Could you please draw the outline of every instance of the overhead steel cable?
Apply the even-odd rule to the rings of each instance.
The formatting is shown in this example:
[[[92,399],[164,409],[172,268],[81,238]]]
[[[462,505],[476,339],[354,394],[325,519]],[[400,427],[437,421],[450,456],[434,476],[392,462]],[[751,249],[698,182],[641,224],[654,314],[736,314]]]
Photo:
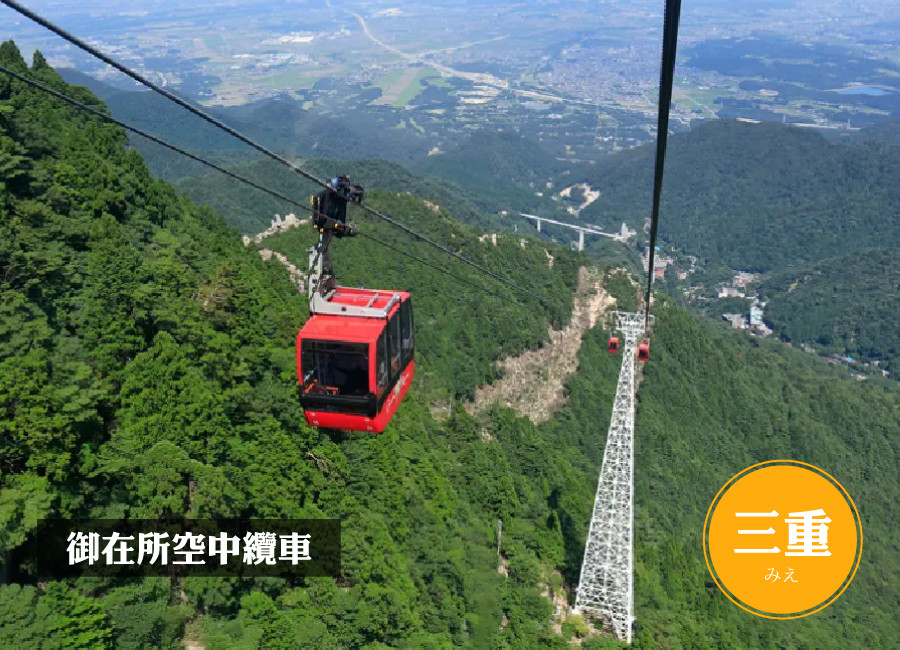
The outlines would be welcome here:
[[[657,142],[654,177],[653,197],[648,262],[648,275],[645,302],[645,332],[649,326],[651,290],[654,276],[654,261],[658,228],[659,214],[668,131],[670,107],[674,77],[674,71],[676,56],[678,27],[680,18],[681,0],[666,0],[665,9],[658,107]]]
[[[365,205],[360,205],[362,209],[399,228],[416,238],[460,260],[481,272],[514,289],[536,299],[546,306],[546,302],[542,297],[515,283],[497,274],[423,235],[418,233],[386,214]]]
[[[0,64],[0,71],[20,81],[90,113],[109,123],[115,124],[131,132],[226,175],[247,185],[300,208],[312,212],[311,208],[296,201],[276,191],[261,185],[253,181],[157,137],[140,129],[119,120],[95,108],[57,91],[32,79],[26,77]]]
[[[113,117],[93,107],[55,90],[37,81],[24,76],[0,64],[0,72],[96,116],[109,123],[117,125],[166,148],[215,170],[227,176],[274,197],[289,203],[309,213],[316,214],[312,208],[297,202],[284,195],[181,148]],[[371,240],[377,244],[404,255],[417,262],[451,277],[468,287],[472,287],[505,301],[511,301],[522,307],[521,302],[495,292],[422,259],[365,232],[355,230],[356,234]]]
[[[305,178],[323,187],[327,186],[325,182],[299,167],[277,153],[258,143],[197,107],[149,80],[103,53],[98,49],[44,18],[14,0],[0,0],[2,3],[51,31],[126,75],[134,80],[182,107],[216,127],[221,129],[253,148],[282,164],[287,166]]]
[[[487,294],[508,302],[513,302],[520,306],[525,306],[516,299],[505,296],[470,281],[462,277],[452,273],[440,267],[415,256],[400,248],[372,236],[367,233],[357,231],[357,235],[367,238],[375,243],[407,257],[417,262],[447,275],[468,287],[472,287],[480,290]]]
[[[157,85],[72,34],[14,0],[0,0],[5,5],[58,35],[67,41],[118,70],[129,77],[215,126],[311,181],[326,189],[332,189],[329,184],[303,169],[276,153],[172,93]],[[549,306],[546,300],[521,286],[418,233],[386,214],[367,206],[361,206],[363,209],[441,251],[454,257],[502,283],[537,300],[544,306]]]

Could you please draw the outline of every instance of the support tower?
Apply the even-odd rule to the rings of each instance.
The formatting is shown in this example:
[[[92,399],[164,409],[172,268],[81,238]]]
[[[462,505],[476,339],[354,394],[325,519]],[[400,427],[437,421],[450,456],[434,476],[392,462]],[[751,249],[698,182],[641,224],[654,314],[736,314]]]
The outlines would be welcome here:
[[[637,342],[644,332],[644,317],[638,313],[615,312],[618,327],[624,338],[622,361],[604,454],[576,597],[575,611],[598,617],[611,627],[616,638],[631,643],[634,616],[633,605],[633,473],[634,379]]]

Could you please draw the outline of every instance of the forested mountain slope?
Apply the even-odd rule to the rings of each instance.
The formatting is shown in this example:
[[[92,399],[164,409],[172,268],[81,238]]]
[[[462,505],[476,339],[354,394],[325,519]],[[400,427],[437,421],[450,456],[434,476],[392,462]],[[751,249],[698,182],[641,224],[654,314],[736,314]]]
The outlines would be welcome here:
[[[888,118],[882,120],[862,129],[853,135],[852,140],[861,141],[866,141],[871,140],[891,143],[900,145],[900,118]]]
[[[517,240],[491,255],[475,234],[411,198],[393,197],[392,211],[424,231],[547,293],[549,312],[526,295],[523,308],[500,286],[504,299],[444,287],[444,276],[430,278],[403,259],[349,241],[341,248],[358,259],[358,273],[368,282],[432,288],[417,295],[421,370],[414,390],[387,435],[334,439],[305,425],[296,401],[293,339],[306,317],[306,303],[277,262],[264,263],[215,213],[194,206],[150,174],[119,129],[105,125],[5,77],[0,82],[3,184],[0,246],[2,329],[0,341],[0,467],[0,541],[7,577],[28,569],[20,564],[41,516],[341,517],[344,522],[344,570],[341,581],[239,583],[199,578],[181,582],[187,604],[170,594],[168,581],[51,583],[40,590],[8,584],[0,588],[0,646],[31,645],[58,647],[77,634],[89,647],[179,647],[185,631],[215,647],[447,647],[516,639],[532,647],[549,633],[549,604],[536,591],[539,535],[532,528],[548,514],[540,481],[509,469],[500,451],[487,449],[470,424],[438,425],[429,414],[430,397],[466,393],[492,375],[491,360],[540,343],[550,323],[567,320],[576,276],[576,256],[559,249],[551,270],[542,246],[523,251]],[[39,55],[28,71],[11,42],[0,46],[0,62],[94,104],[89,94],[65,86]],[[512,580],[497,574],[492,531],[499,513],[506,518]],[[466,454],[482,471],[473,476],[457,468]],[[515,482],[531,485],[529,497],[514,497]],[[484,278],[457,268],[469,286]],[[514,620],[500,633],[504,613]]]
[[[829,143],[820,135],[807,130],[773,123],[754,124],[717,120],[671,138],[668,146],[660,234],[666,241],[681,250],[734,269],[767,271],[781,269],[799,262],[812,262],[900,239],[900,146],[874,141],[846,145]],[[589,180],[602,196],[582,213],[582,218],[616,227],[624,219],[641,228],[651,203],[651,185],[645,180],[652,177],[653,147],[645,146],[608,157],[589,172]]]
[[[330,179],[337,171],[349,174],[352,180],[361,184],[370,191],[374,189],[396,192],[407,192],[447,210],[458,220],[483,227],[502,227],[499,217],[485,212],[472,200],[471,195],[447,181],[433,177],[416,175],[400,165],[381,159],[368,160],[318,159],[303,160],[303,166],[320,178]],[[197,203],[210,206],[227,217],[228,223],[245,233],[255,233],[267,228],[275,212],[282,215],[301,212],[296,206],[279,200],[205,167],[190,170],[195,174],[179,180],[175,185],[186,192]],[[269,160],[256,160],[251,162],[228,165],[230,170],[261,184],[303,201],[318,190],[315,186],[292,171]]]
[[[362,170],[369,187],[395,191],[415,191],[424,185],[432,190],[443,183],[446,192],[465,196],[469,204],[490,219],[502,210],[533,210],[537,202],[535,191],[546,191],[545,182],[559,176],[566,167],[540,146],[512,132],[479,131],[464,138],[456,148],[431,157],[416,130],[391,128],[389,118],[375,110],[356,114],[353,119],[327,117],[302,109],[302,104],[287,96],[244,105],[209,109],[212,114],[270,148],[293,156],[326,158],[330,175],[335,169]],[[73,70],[64,70],[63,77],[76,84],[85,85],[97,91],[115,117],[221,164],[250,164],[261,173],[279,178],[286,176],[281,168],[270,167],[255,151],[150,91],[121,90]],[[130,138],[154,174],[171,182],[185,180],[186,187],[226,185],[219,177],[197,180],[185,177],[206,175],[209,169],[134,135]],[[560,206],[545,200],[540,202],[543,211],[563,213]],[[217,192],[200,189],[201,195],[215,196]],[[417,171],[415,175],[399,167],[399,163]],[[410,178],[412,183],[397,182],[396,177]],[[228,222],[242,228],[246,225],[239,220]],[[295,187],[292,178],[283,188]],[[226,218],[232,219],[231,211],[225,211]],[[375,171],[379,166],[391,173]],[[382,159],[377,165],[372,159]]]
[[[672,137],[669,144],[661,236],[673,246],[720,266],[763,271],[783,269],[799,262],[814,262],[900,239],[900,165],[896,120],[886,120],[860,131],[849,144],[831,143],[815,131],[773,123],[754,124],[718,119]],[[560,204],[536,197],[535,192],[559,192],[561,181],[588,181],[602,196],[580,214],[582,221],[617,229],[623,220],[640,230],[650,205],[653,146],[645,146],[607,156],[591,167],[575,167],[559,162],[539,145],[509,131],[473,133],[438,155],[428,156],[411,129],[387,129],[377,114],[361,114],[353,121],[315,116],[292,99],[284,98],[213,110],[215,114],[266,145],[292,155],[326,157],[348,161],[375,158],[387,159],[443,179],[464,190],[471,207],[491,216],[502,210],[563,214]],[[221,163],[242,164],[257,160],[255,152],[152,93],[119,90],[95,81],[87,81],[103,93],[114,115]],[[172,182],[207,171],[137,137],[132,140],[155,174]],[[188,188],[199,184],[198,195],[215,198],[216,178],[186,181]],[[81,84],[85,76],[65,71]],[[371,161],[360,163],[371,170]],[[235,221],[242,229],[248,222]],[[341,167],[357,167],[349,161]]]
[[[900,352],[900,248],[881,247],[857,252],[782,272],[766,278],[760,286],[760,294],[767,299],[766,316],[775,332],[787,340],[809,343],[826,352],[847,354],[880,361],[882,367],[896,371]]]
[[[560,161],[538,144],[512,131],[497,131],[482,129],[465,137],[454,147],[445,152],[429,157],[421,164],[421,168],[428,173],[448,179],[480,196],[484,205],[493,207],[499,205],[501,209],[526,211],[535,203],[534,196],[536,192],[551,193],[563,188],[556,186],[561,175],[568,170],[570,164]],[[542,212],[546,212],[551,206],[543,206]],[[555,189],[546,187],[549,181]]]
[[[674,308],[658,309],[649,363],[638,395],[636,466],[636,605],[640,645],[654,637],[660,647],[738,648],[805,647],[897,647],[900,633],[896,625],[896,604],[900,598],[900,556],[897,552],[898,521],[897,506],[900,490],[895,471],[900,459],[900,400],[896,390],[857,382],[838,369],[827,372],[823,360],[775,342],[749,338],[720,324],[701,321]],[[861,516],[864,540],[860,569],[844,594],[825,610],[798,620],[776,621],[755,617],[733,606],[715,586],[703,559],[701,538],[705,514],[717,490],[735,473],[759,461],[786,458],[812,463],[834,475],[852,495]]]
[[[369,116],[360,116],[356,121],[320,116],[302,109],[302,103],[286,95],[275,99],[268,99],[240,106],[211,108],[212,114],[267,146],[292,154],[310,154],[323,157],[368,158],[391,152],[396,160],[406,162],[416,155],[425,156],[424,146],[408,131],[379,127],[377,115],[372,117],[373,123],[367,122]],[[75,84],[84,84],[98,91],[111,112],[119,119],[185,148],[206,151],[251,151],[247,146],[155,93],[143,89],[121,90],[72,70],[64,70],[63,76]]]
[[[215,212],[196,206],[151,175],[122,132],[0,75],[0,545],[5,583],[0,586],[0,647],[182,648],[185,640],[209,648],[565,648],[576,627],[571,620],[554,631],[548,590],[569,595],[577,579],[618,369],[599,326],[586,333],[565,404],[554,419],[539,426],[498,407],[471,418],[459,407],[447,418],[435,405],[466,396],[497,373],[491,362],[537,345],[568,319],[581,256],[554,246],[551,268],[543,243],[503,234],[496,244],[412,196],[373,192],[372,204],[533,290],[549,304],[493,286],[502,300],[471,288],[489,281],[452,260],[435,259],[425,246],[404,240],[380,221],[354,214],[361,228],[464,276],[463,285],[360,237],[338,241],[334,253],[338,276],[344,283],[412,289],[416,309],[417,379],[385,435],[329,435],[305,426],[296,401],[293,338],[306,317],[306,303],[277,262],[263,262]],[[892,647],[899,643],[893,608],[900,597],[896,548],[900,426],[897,395],[858,383],[801,352],[740,337],[659,302],[651,363],[646,365],[637,414],[636,590],[638,647]],[[826,611],[795,622],[760,620],[733,606],[714,586],[703,563],[700,537],[705,510],[722,483],[747,464],[774,457],[792,457],[818,464],[840,479],[857,501],[867,539],[861,569],[847,592]],[[168,579],[134,581],[80,580],[29,586],[17,582],[38,516],[341,517],[344,568],[340,579],[274,580],[185,579],[173,589]],[[29,70],[11,43],[2,44],[0,62],[94,104],[88,93],[67,87],[37,54]],[[265,241],[302,266],[311,232],[297,229]],[[635,305],[629,289],[609,287],[626,307]],[[619,647],[608,639],[589,639],[582,648]],[[497,557],[496,520],[503,520],[502,558]]]

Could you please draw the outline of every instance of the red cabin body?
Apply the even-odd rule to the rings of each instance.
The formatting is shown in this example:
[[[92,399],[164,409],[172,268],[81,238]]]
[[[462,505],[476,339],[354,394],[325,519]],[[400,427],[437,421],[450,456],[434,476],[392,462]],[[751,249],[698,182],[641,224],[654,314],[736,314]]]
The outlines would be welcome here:
[[[638,347],[638,361],[645,362],[649,360],[649,344],[646,342],[642,342]]]
[[[608,352],[613,353],[617,353],[619,348],[619,339],[616,337],[610,337],[608,344]]]
[[[301,402],[307,423],[317,427],[381,433],[388,424],[411,384],[414,373],[414,345],[412,307],[409,293],[339,287],[330,299],[331,304],[389,309],[385,318],[320,314],[313,314],[297,335],[297,363]]]

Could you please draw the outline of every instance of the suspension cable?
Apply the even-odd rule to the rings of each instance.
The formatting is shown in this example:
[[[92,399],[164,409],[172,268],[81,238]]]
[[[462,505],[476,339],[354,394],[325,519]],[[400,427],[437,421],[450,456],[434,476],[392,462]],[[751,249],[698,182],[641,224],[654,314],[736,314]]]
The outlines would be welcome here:
[[[466,286],[475,288],[487,294],[508,302],[513,302],[521,307],[525,305],[514,298],[507,297],[468,280],[444,269],[440,267],[415,256],[400,248],[378,239],[364,232],[357,231],[357,234],[397,253],[405,256],[423,265],[445,274],[455,279],[459,282]]]
[[[104,62],[153,91],[172,101],[214,126],[223,130],[248,145],[269,157],[290,168],[305,178],[325,188],[326,183],[273,151],[258,143],[217,119],[201,109],[196,107],[113,59],[94,47],[46,19],[35,13],[14,0],[0,0],[4,4]]]
[[[680,16],[681,0],[666,0],[665,10],[658,107],[657,143],[654,178],[653,197],[648,262],[648,275],[645,302],[645,319],[644,328],[646,333],[649,327],[651,290],[654,276],[654,261],[658,227],[659,213],[668,130],[670,108],[673,85],[677,43],[677,36]]]
[[[418,233],[387,215],[366,205],[360,205],[362,209],[393,225],[398,228],[403,230],[414,237],[436,248],[441,251],[458,259],[487,275],[512,288],[540,301],[543,305],[547,306],[546,301],[542,297],[515,283],[505,278],[474,262],[454,251]]]
[[[206,121],[296,172],[305,178],[327,189],[331,188],[327,183],[274,152],[170,92],[148,80],[143,76],[111,58],[67,31],[25,7],[15,0],[0,0],[5,5],[44,27],[150,89],[182,107]],[[434,241],[416,232],[395,219],[366,205],[361,208],[385,221],[443,252],[452,256],[500,282],[539,301],[545,307],[550,306],[544,298]]]
[[[57,91],[32,79],[26,77],[0,64],[0,71],[20,81],[90,113],[109,123],[115,124],[125,129],[164,147],[213,169],[245,184],[304,210],[312,212],[312,209],[276,191],[261,185],[253,181],[157,137],[140,129],[119,120],[95,108]]]
[[[95,108],[57,91],[41,83],[20,74],[0,64],[0,71],[28,85],[96,116],[109,123],[114,124],[217,171],[262,192],[289,203],[304,211],[317,214],[312,208],[297,202],[278,192],[255,182],[144,131],[115,118]],[[362,231],[356,230],[356,234],[371,240],[375,243],[401,254],[419,263],[449,276],[468,287],[472,287],[505,301],[511,301],[523,307],[520,301],[502,295],[435,265]]]

